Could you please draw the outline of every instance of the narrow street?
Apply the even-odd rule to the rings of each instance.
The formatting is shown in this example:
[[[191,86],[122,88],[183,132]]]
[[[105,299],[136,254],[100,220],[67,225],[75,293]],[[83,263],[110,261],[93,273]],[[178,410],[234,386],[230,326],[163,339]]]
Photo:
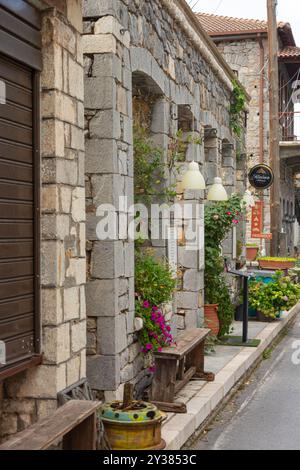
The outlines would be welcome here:
[[[251,378],[228,404],[206,431],[190,446],[190,450],[296,450],[300,448],[300,431],[299,427],[300,417],[299,399],[300,395],[300,370],[299,359],[297,366],[295,359],[299,358],[299,346],[295,342],[300,341],[300,316],[298,315],[296,321],[282,341],[274,350],[266,353],[265,359],[254,373]]]

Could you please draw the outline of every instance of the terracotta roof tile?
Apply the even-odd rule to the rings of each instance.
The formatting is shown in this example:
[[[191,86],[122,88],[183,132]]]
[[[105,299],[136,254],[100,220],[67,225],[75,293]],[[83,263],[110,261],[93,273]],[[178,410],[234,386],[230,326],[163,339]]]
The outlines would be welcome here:
[[[240,33],[255,32],[267,32],[268,28],[267,22],[262,20],[248,19],[229,17],[216,15],[205,13],[196,13],[196,17],[197,16],[202,26],[210,36]],[[281,28],[285,26],[285,23],[279,23],[277,27]]]
[[[279,52],[279,57],[282,58],[300,58],[300,47],[286,47]]]

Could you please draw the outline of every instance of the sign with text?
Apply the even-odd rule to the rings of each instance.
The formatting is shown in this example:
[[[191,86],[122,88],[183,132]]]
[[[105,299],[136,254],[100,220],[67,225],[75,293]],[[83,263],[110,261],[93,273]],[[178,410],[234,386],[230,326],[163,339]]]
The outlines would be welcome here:
[[[249,177],[249,181],[252,187],[253,187],[259,190],[265,190],[269,188],[273,184],[274,180],[274,174],[272,169],[268,166],[263,164],[259,164],[254,167],[250,170]]]
[[[264,234],[263,231],[263,213],[264,203],[261,201],[257,201],[252,209],[251,230],[251,238],[256,239],[262,239],[271,240],[272,238],[272,234]]]

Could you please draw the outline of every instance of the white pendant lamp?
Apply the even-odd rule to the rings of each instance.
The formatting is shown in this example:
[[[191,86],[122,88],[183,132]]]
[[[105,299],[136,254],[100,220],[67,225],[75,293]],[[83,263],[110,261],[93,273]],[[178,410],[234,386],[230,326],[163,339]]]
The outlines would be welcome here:
[[[207,197],[208,201],[228,201],[228,196],[226,191],[222,183],[222,179],[220,178],[214,178],[214,183],[209,190]]]
[[[188,169],[183,178],[182,185],[183,190],[205,190],[206,188],[205,180],[204,180],[203,176],[200,171],[198,162],[192,161],[189,165]]]

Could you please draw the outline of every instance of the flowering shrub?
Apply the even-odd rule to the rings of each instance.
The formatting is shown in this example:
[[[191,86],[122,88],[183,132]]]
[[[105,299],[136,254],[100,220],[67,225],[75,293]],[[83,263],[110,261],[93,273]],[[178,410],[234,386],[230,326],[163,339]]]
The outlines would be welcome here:
[[[144,324],[142,329],[139,334],[139,339],[141,346],[141,351],[147,356],[151,356],[153,352],[160,351],[163,347],[172,345],[174,341],[171,332],[171,328],[166,322],[160,306],[171,300],[174,291],[176,286],[176,281],[166,263],[156,261],[151,255],[142,253],[137,250],[135,265],[136,315],[143,319]],[[153,365],[148,371],[154,372]]]
[[[140,341],[142,348],[142,353],[147,354],[150,352],[157,352],[161,351],[163,347],[172,345],[174,341],[171,332],[171,327],[166,324],[164,316],[161,311],[157,306],[152,306],[147,300],[142,303],[144,304],[138,303],[137,308],[137,314],[143,318],[144,322],[144,327],[140,334]]]
[[[300,298],[300,286],[293,283],[289,277],[284,277],[280,271],[273,277],[273,281],[268,284],[252,281],[249,288],[249,302],[250,306],[263,314],[267,317],[274,318],[282,311],[291,309],[297,303]]]
[[[221,245],[226,238],[233,226],[238,225],[243,213],[243,205],[239,196],[233,195],[228,201],[208,204],[205,208],[205,300],[206,304],[218,304],[219,308],[218,313],[220,321],[220,337],[229,333],[234,314],[234,308],[232,304],[227,284],[223,275],[224,271],[224,260],[221,256]]]

